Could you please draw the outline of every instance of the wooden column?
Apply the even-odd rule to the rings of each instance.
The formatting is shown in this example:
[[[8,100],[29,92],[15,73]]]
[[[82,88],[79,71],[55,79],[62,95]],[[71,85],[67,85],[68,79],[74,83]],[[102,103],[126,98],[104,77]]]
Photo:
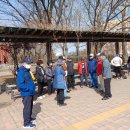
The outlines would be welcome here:
[[[115,50],[116,54],[119,54],[119,42],[116,42],[115,45]]]
[[[87,57],[88,59],[91,52],[91,43],[89,42],[85,43],[87,44]]]
[[[46,43],[46,47],[47,55],[47,61],[52,60],[52,43],[48,43],[50,42]]]

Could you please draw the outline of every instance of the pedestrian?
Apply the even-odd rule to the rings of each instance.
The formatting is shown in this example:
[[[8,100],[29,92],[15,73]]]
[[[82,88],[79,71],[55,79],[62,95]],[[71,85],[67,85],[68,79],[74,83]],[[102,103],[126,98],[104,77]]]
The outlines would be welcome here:
[[[98,80],[100,84],[98,88],[99,88],[99,91],[102,95],[105,91],[104,86],[104,80],[102,74],[102,61],[100,57],[100,53],[98,53],[97,56],[98,61],[97,70]]]
[[[112,76],[111,67],[109,62],[105,55],[106,54],[102,52],[100,55],[101,59],[102,59],[103,69],[102,73],[104,81],[104,85],[105,89],[104,98],[103,96],[102,100],[106,100],[112,97],[111,90],[111,80]]]
[[[85,79],[85,86],[88,86],[88,74],[89,76],[88,70],[88,66],[87,62],[84,57],[82,57],[78,64],[78,74],[80,75],[80,79],[81,83],[80,81],[80,86],[82,89],[84,84],[83,80]]]
[[[35,128],[36,126],[36,125],[31,123],[33,119],[34,121],[35,119],[31,117],[32,113],[33,105],[33,97],[35,93],[35,85],[31,76],[30,71],[31,66],[31,62],[30,58],[28,58],[26,57],[23,61],[23,62],[22,66],[18,69],[17,74],[17,82],[20,93],[21,97],[22,96],[24,108],[23,109],[23,114],[24,124],[23,128]]]
[[[123,62],[121,58],[120,58],[118,54],[111,60],[111,64],[114,66],[114,70],[116,75],[117,80],[120,76],[120,79],[122,79],[122,75],[121,68]]]
[[[128,72],[128,76],[130,72],[130,55],[128,58],[127,64]]]
[[[67,74],[68,76],[67,68],[66,59],[63,55],[63,65],[62,66],[65,72],[65,78],[64,76],[65,81],[66,89],[64,89],[64,97],[67,98]]]
[[[98,88],[98,84],[97,75],[97,68],[98,62],[96,58],[95,59],[94,54],[91,53],[89,56],[88,66],[88,70],[90,75],[90,87],[94,87],[97,91]]]
[[[54,62],[50,61],[48,63],[47,61],[47,66],[45,70],[46,77],[47,81],[48,88],[47,89],[48,95],[51,95],[54,91],[53,86],[53,82],[52,84],[54,75],[53,63]]]
[[[45,72],[43,68],[43,62],[40,58],[37,62],[36,71],[36,76],[35,76],[37,80],[38,88],[38,99],[42,99],[45,98],[45,95],[43,95],[43,88],[45,80],[44,82],[44,80]]]
[[[72,91],[71,90],[71,89],[75,90],[75,86],[74,83],[75,85],[74,72],[74,64],[71,57],[68,57],[68,59],[66,63],[67,65],[67,80],[68,92]]]
[[[64,89],[66,89],[65,81],[64,77],[65,75],[65,71],[64,71],[62,66],[63,64],[63,63],[62,59],[58,59],[57,66],[54,71],[54,78],[53,85],[54,89],[57,89],[57,104],[60,106],[65,106],[66,104],[64,102]]]

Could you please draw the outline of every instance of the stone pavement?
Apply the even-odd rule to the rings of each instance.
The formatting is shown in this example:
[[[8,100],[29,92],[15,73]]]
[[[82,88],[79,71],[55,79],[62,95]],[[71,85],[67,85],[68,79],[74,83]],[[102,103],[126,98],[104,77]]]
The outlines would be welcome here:
[[[113,79],[112,82],[112,93],[113,97],[111,99],[104,101],[101,100],[102,97],[98,94],[92,89],[84,87],[85,88],[81,88],[78,86],[76,86],[77,90],[73,90],[67,95],[71,97],[71,98],[66,100],[67,106],[61,107],[58,106],[55,99],[56,94],[51,95],[51,96],[46,95],[46,96],[47,97],[42,100],[36,100],[36,104],[34,106],[33,113],[34,117],[35,115],[37,119],[34,123],[38,126],[33,130],[130,130],[130,77],[127,78],[129,79],[123,80],[117,80]],[[11,96],[4,93],[0,95],[0,130],[23,130],[22,126],[23,122],[22,115],[22,109],[23,107],[21,98],[17,99],[15,102],[11,101],[10,97]]]

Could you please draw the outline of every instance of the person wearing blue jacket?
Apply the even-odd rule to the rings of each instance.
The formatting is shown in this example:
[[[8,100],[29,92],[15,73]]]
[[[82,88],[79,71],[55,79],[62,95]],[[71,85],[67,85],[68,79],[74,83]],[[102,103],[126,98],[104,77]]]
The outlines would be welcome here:
[[[22,66],[18,69],[17,74],[17,84],[21,95],[23,99],[23,106],[24,104],[23,112],[24,124],[23,128],[32,128],[36,127],[36,125],[31,123],[32,119],[33,120],[35,119],[31,118],[33,106],[33,97],[35,93],[35,85],[31,76],[30,72],[31,62],[30,58],[25,58],[23,61],[23,62]]]
[[[98,89],[98,85],[97,74],[97,68],[98,62],[96,58],[94,58],[94,54],[90,54],[88,64],[88,70],[90,75],[90,79],[91,83],[90,82],[90,87],[95,87],[95,89]]]
[[[63,66],[63,62],[62,59],[58,59],[57,66],[54,71],[54,75],[53,86],[55,90],[56,88],[57,92],[57,104],[61,106],[65,106],[66,104],[64,102],[64,89],[66,89],[66,87],[65,78],[64,78],[66,73],[65,72],[63,69],[62,64]]]

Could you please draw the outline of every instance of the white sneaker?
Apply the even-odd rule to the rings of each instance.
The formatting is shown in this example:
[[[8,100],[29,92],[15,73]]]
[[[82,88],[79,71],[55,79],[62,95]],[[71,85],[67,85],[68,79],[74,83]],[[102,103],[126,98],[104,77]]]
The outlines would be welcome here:
[[[36,104],[35,100],[34,102],[33,100],[33,105]]]
[[[43,96],[39,96],[38,99],[43,99]]]
[[[45,98],[47,96],[43,95],[42,97]]]

